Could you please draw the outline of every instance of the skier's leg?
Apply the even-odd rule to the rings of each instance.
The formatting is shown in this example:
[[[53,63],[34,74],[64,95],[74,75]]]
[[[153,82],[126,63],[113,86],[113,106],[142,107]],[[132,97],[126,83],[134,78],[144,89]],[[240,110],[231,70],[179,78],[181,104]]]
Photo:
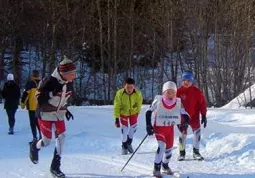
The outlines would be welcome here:
[[[39,119],[38,119],[40,126],[42,134],[42,139],[39,140],[36,145],[37,149],[41,149],[43,147],[47,147],[50,143],[52,136],[52,126],[53,122],[51,121],[46,121]]]
[[[7,117],[8,115],[9,130],[8,134],[12,135],[14,132],[15,117],[14,116],[16,111],[15,111],[12,109],[6,109]]]
[[[65,174],[60,170],[61,160],[61,153],[62,155],[65,139],[65,130],[66,130],[65,126],[65,122],[63,121],[56,121],[55,124],[55,130],[56,128],[55,134],[56,140],[56,144],[54,152],[54,155],[52,161],[50,170],[53,175],[60,178],[61,177],[65,177]]]
[[[137,129],[137,121],[138,115],[133,115],[129,117],[130,125],[129,132],[127,137],[127,141],[128,151],[131,153],[135,152],[134,151],[132,145],[133,138],[135,133]]]
[[[174,141],[174,126],[170,126],[170,128],[169,126],[167,130],[166,141],[166,145],[165,156],[162,163],[163,171],[167,174],[172,174],[172,172],[169,166],[169,162],[171,158],[172,154],[172,150]]]
[[[201,136],[201,129],[199,119],[195,120],[191,123],[191,125],[193,132],[193,158],[198,160],[202,160],[204,159],[201,155],[199,151]]]
[[[35,111],[28,111],[29,115],[30,125],[32,133],[33,139],[37,139],[37,135],[36,124]]]
[[[130,119],[130,127],[129,131],[128,136],[130,139],[133,139],[133,137],[137,129],[137,121],[138,115],[133,115],[129,117]]]
[[[41,131],[39,123],[38,119],[39,120],[36,116],[35,118],[35,121],[36,125],[39,135],[39,139],[43,138],[42,137]]]
[[[180,154],[178,158],[179,161],[183,161],[185,158],[186,152],[185,150],[186,146],[187,130],[183,130],[180,125],[178,127],[180,132],[179,133],[179,153],[180,151],[179,155]]]
[[[65,130],[66,132],[65,122],[63,121],[57,121],[56,123],[55,121],[56,133],[56,150],[59,156],[60,155],[61,155],[63,150],[65,139]]]
[[[165,135],[166,129],[162,127],[154,127],[155,136],[157,140],[158,144],[158,148],[155,156],[154,165],[153,175],[156,176],[161,176],[160,169],[161,169],[161,165],[166,148],[166,140]]]
[[[124,155],[128,154],[127,138],[128,134],[128,118],[126,117],[120,117],[121,124],[122,140],[122,154]]]
[[[28,144],[30,144],[30,158],[33,163],[36,164],[38,163],[39,157],[38,153],[41,148],[44,147],[48,146],[50,144],[52,132],[52,122],[50,121],[46,121],[40,120],[40,125],[42,129],[42,135],[43,133],[42,139],[38,140],[40,141],[34,140]]]
[[[201,137],[201,129],[199,128],[195,130],[193,130],[193,148],[200,150],[199,149]]]

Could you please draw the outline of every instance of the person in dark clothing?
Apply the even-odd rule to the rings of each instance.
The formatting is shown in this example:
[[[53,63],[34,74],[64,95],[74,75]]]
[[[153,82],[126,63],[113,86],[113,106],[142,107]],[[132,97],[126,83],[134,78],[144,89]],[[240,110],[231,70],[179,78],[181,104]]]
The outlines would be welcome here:
[[[39,139],[41,139],[40,126],[39,128],[38,120],[35,115],[35,111],[37,106],[37,101],[35,97],[36,91],[37,91],[37,87],[40,81],[39,75],[39,71],[37,70],[33,70],[31,79],[26,84],[25,89],[22,95],[20,105],[23,110],[25,107],[25,105],[27,109],[29,114],[30,124],[31,129],[33,137],[33,141],[34,139],[36,140],[38,139],[37,134],[37,129],[39,134]]]
[[[13,135],[14,133],[15,118],[15,114],[18,108],[20,96],[20,87],[15,83],[13,74],[8,74],[7,78],[7,82],[5,83],[2,91],[2,95],[5,100],[4,109],[6,109],[6,111],[8,118],[9,126],[9,130],[8,134]]]

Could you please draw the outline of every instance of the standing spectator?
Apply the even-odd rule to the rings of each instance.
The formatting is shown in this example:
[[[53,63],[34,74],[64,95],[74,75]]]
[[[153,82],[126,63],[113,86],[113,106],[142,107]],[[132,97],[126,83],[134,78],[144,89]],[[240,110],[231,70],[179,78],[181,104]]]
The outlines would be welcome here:
[[[8,134],[12,135],[14,134],[15,118],[15,114],[18,108],[20,96],[20,88],[16,83],[14,80],[14,77],[11,73],[7,75],[7,81],[4,85],[2,92],[2,95],[5,100],[4,107],[5,110],[6,108],[6,112],[8,117],[9,126],[9,130]]]
[[[193,85],[194,79],[193,74],[190,72],[184,72],[182,76],[182,86],[178,88],[177,93],[177,97],[181,98],[181,100],[185,110],[187,111],[190,116],[189,124],[191,127],[193,131],[193,158],[197,160],[202,160],[204,159],[201,155],[199,151],[200,140],[201,138],[200,113],[202,117],[201,122],[201,124],[203,124],[205,129],[207,122],[207,117],[206,119],[207,107],[206,102],[203,93],[200,89]],[[187,129],[184,129],[180,131],[182,132],[182,133],[179,139],[179,148],[180,152],[179,161],[184,161],[186,152],[185,147],[185,142],[187,135]]]
[[[37,101],[35,97],[35,96],[39,82],[40,82],[39,75],[39,71],[37,70],[33,70],[31,79],[26,83],[25,89],[22,95],[20,104],[22,109],[24,109],[26,105],[26,107],[28,111],[30,122],[31,131],[32,131],[33,140],[37,140],[38,139],[37,135],[37,131],[38,129],[39,136],[39,140],[41,137],[40,128],[38,123],[38,119],[35,116],[35,112],[37,105]]]
[[[139,90],[135,89],[135,83],[134,79],[130,78],[126,78],[124,85],[124,88],[118,90],[115,96],[114,103],[114,111],[115,125],[118,129],[119,128],[121,122],[122,143],[122,154],[125,155],[129,153],[127,152],[133,153],[133,149],[132,144],[134,133],[136,132],[138,115],[140,112],[143,100],[142,94]]]

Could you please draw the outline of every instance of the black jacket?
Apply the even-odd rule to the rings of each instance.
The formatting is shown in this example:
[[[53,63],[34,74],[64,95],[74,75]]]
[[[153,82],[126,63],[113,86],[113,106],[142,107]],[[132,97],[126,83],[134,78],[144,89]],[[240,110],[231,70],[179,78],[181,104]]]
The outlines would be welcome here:
[[[42,119],[43,120],[53,121],[64,120],[65,113],[67,108],[67,105],[68,101],[72,94],[73,90],[73,83],[71,82],[67,82],[62,79],[57,69],[55,69],[55,70],[50,77],[43,79],[39,85],[38,92],[37,90],[36,96],[38,103],[36,112],[36,116]]]
[[[4,108],[7,109],[17,109],[19,104],[20,96],[20,87],[12,80],[5,82],[2,92],[2,95],[5,100]]]

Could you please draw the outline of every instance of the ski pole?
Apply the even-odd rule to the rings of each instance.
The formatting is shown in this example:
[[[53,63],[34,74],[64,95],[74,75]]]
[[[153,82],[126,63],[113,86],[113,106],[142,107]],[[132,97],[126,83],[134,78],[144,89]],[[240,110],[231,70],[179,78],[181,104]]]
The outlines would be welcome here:
[[[145,140],[147,138],[148,134],[146,134],[146,135],[136,149],[130,157],[126,163],[121,170],[121,173],[123,171],[126,166],[132,158],[142,144]]]

